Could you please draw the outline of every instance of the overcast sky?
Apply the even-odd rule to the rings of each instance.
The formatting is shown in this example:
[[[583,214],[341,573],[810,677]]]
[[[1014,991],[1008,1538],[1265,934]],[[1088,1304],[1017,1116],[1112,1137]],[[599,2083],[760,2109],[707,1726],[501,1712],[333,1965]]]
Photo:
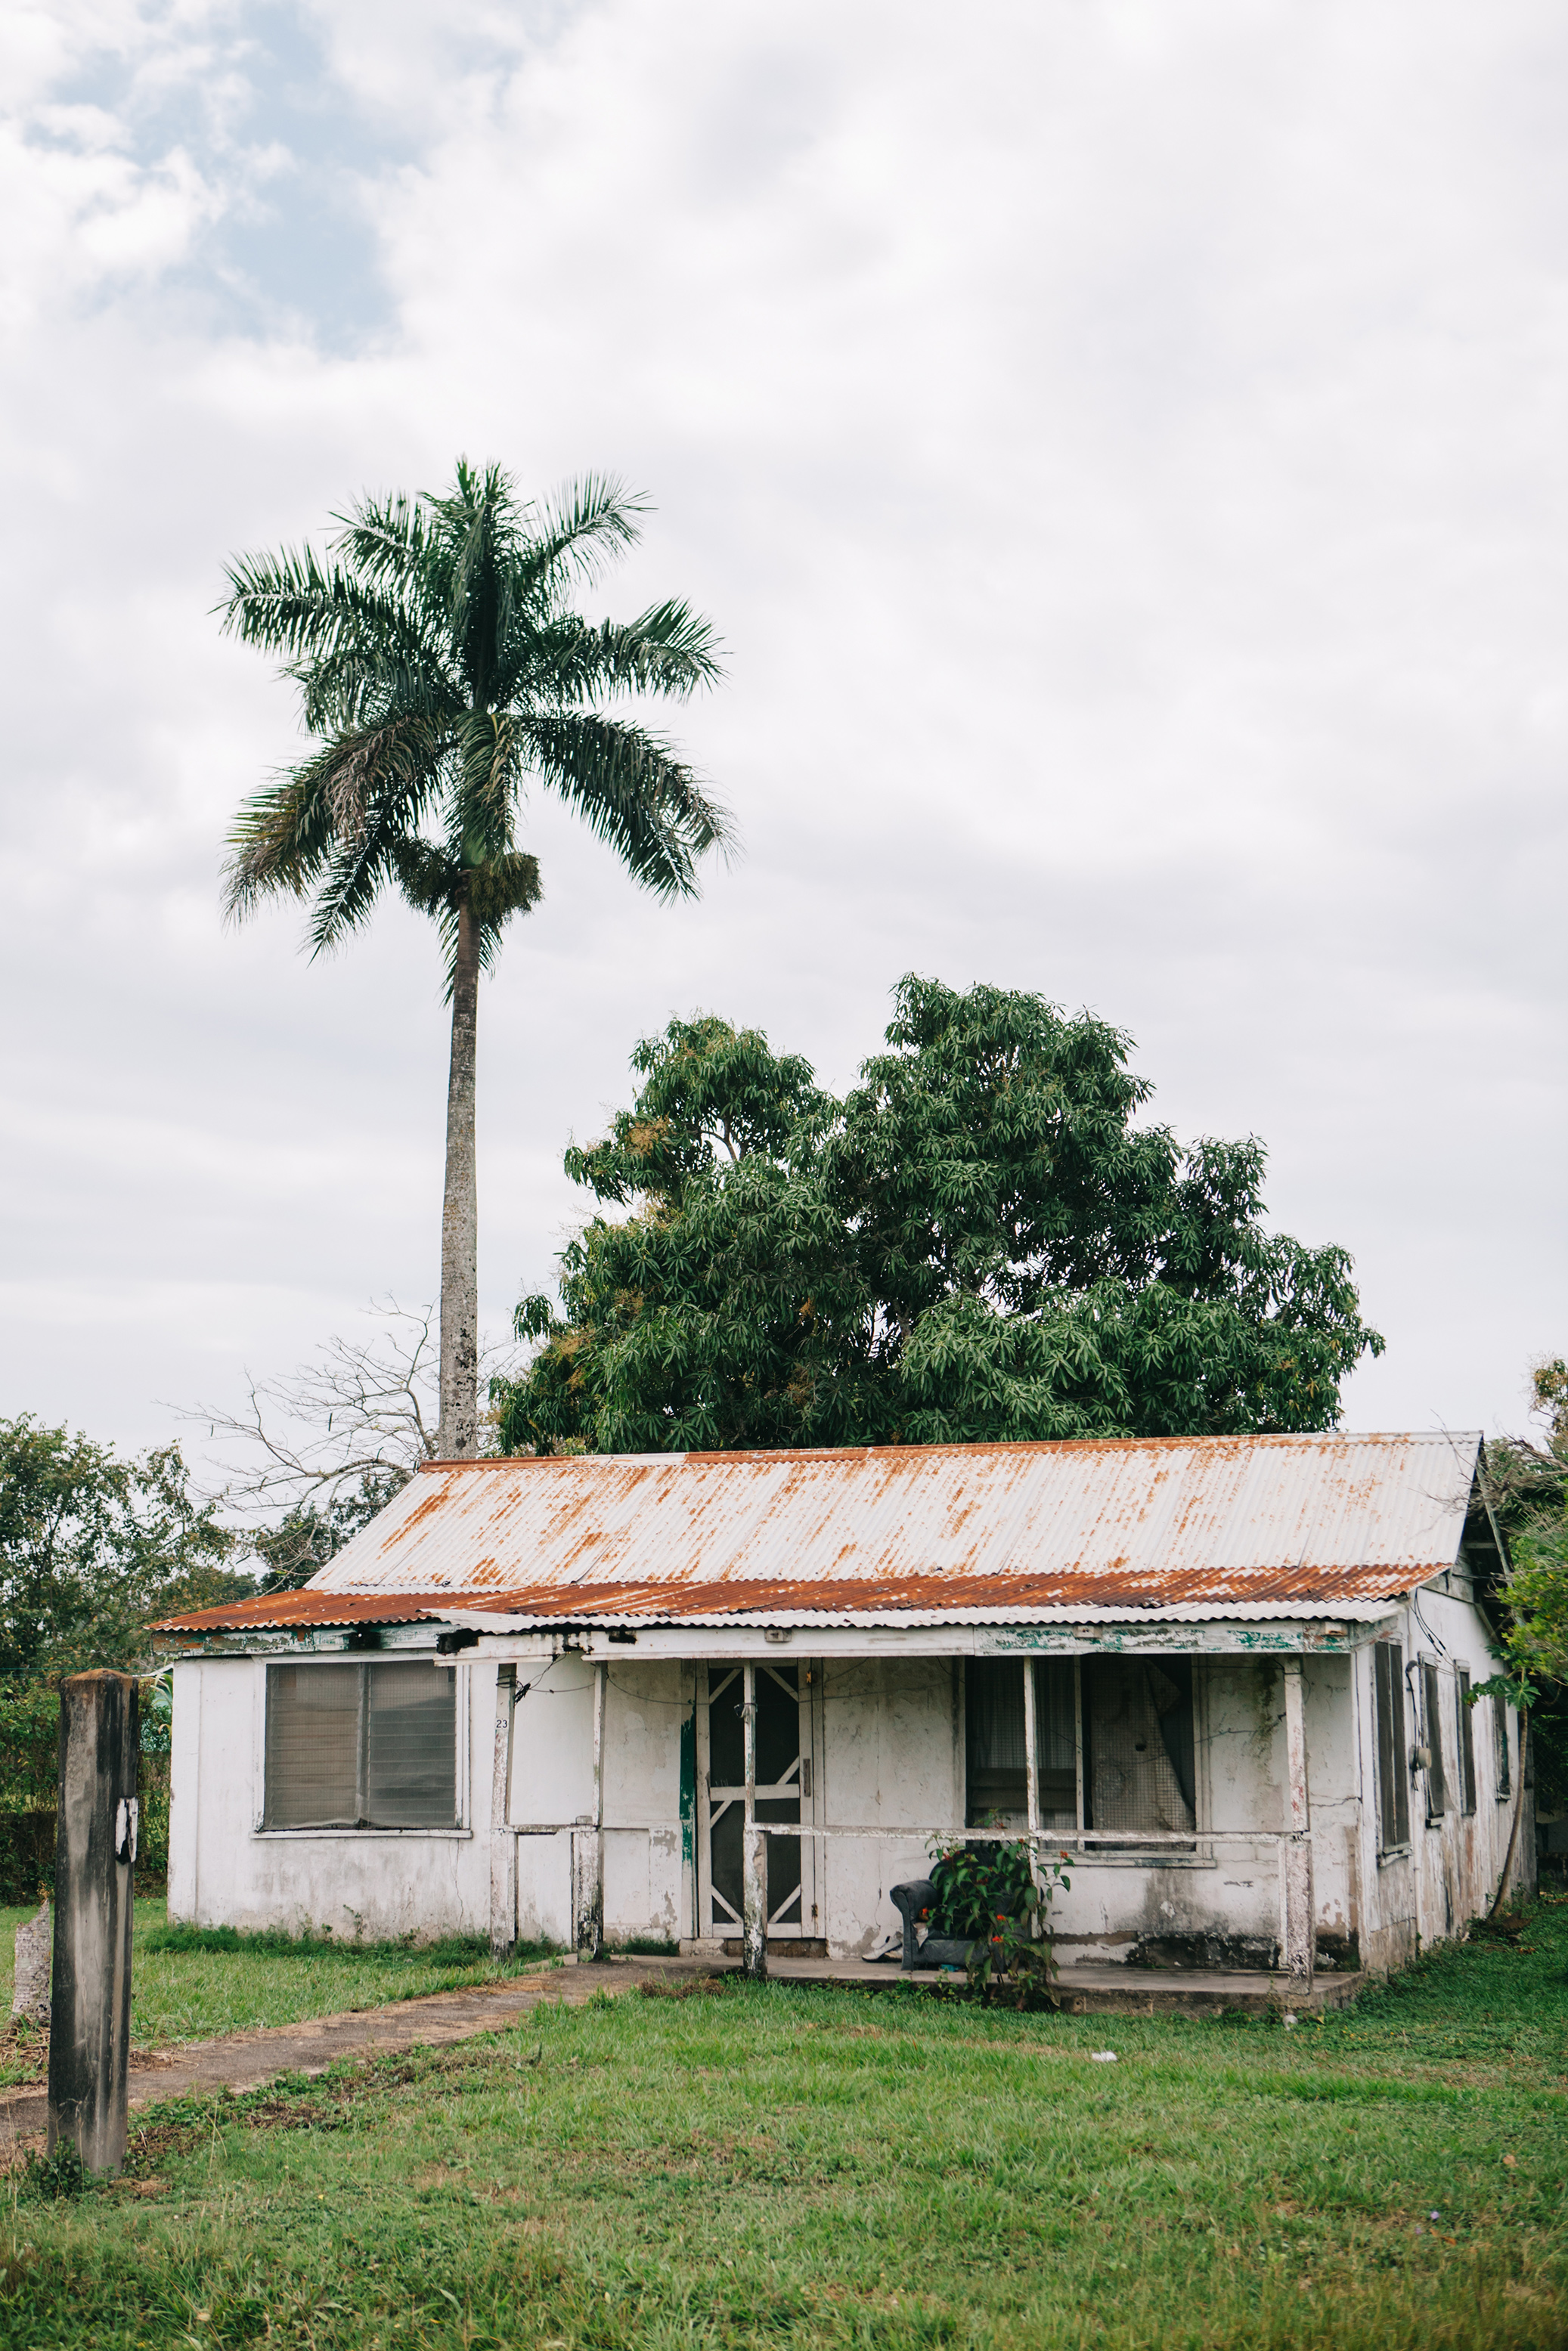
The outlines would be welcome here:
[[[217,913],[222,836],[237,800],[299,747],[291,692],[213,620],[229,553],[306,538],[361,490],[439,487],[461,452],[542,491],[585,469],[616,470],[654,501],[643,548],[595,596],[617,614],[678,592],[713,615],[730,650],[729,684],[674,722],[745,837],[696,905],[657,906],[549,801],[528,817],[548,890],[481,993],[480,1192],[483,1313],[497,1334],[581,1212],[559,1155],[625,1097],[633,1040],[695,1008],[760,1025],[841,1087],[878,1040],[901,972],[1026,987],[1130,1029],[1159,1115],[1186,1134],[1260,1134],[1277,1224],[1349,1249],[1388,1354],[1350,1384],[1349,1426],[1520,1427],[1530,1358],[1568,1345],[1563,1229],[1568,542],[1568,15],[1542,0],[1002,0],[964,10],[917,0],[604,0],[599,5],[16,0],[0,23],[5,550],[0,1402],[138,1447],[175,1434],[167,1402],[237,1403],[244,1372],[285,1371],[383,1293],[422,1301],[436,1288],[446,1043],[434,939],[394,905],[335,961],[309,964],[288,907],[226,934]]]

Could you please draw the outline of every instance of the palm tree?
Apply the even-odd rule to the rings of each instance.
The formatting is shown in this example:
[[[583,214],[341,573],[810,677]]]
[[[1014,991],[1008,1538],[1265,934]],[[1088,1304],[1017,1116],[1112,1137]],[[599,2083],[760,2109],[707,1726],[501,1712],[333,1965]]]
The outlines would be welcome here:
[[[239,919],[277,891],[310,897],[312,952],[335,946],[365,921],[386,886],[437,921],[452,1010],[441,1278],[439,1454],[470,1456],[477,1438],[477,1303],[475,1092],[478,974],[494,960],[507,920],[538,902],[539,867],[515,839],[528,778],[556,791],[657,895],[695,894],[699,856],[729,839],[727,820],[671,746],[603,703],[637,691],[682,699],[722,675],[712,626],[681,601],[664,601],[629,622],[591,624],[570,607],[570,590],[636,540],[643,505],[612,479],[588,476],[552,504],[523,505],[502,470],[459,464],[450,494],[362,502],[342,517],[327,562],[309,550],[238,559],[229,568],[225,628],[284,661],[317,747],[300,765],[245,801],[227,845],[226,913]]]

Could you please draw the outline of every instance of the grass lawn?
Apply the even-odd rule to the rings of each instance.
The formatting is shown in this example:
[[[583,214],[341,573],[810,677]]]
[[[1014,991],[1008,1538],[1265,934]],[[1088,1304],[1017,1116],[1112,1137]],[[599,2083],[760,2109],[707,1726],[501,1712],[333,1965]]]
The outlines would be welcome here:
[[[1398,1984],[1322,2022],[1025,2018],[894,1989],[882,1994],[779,1985],[542,2008],[516,2029],[462,2047],[162,2109],[136,2134],[126,2178],[69,2201],[17,2179],[0,2220],[0,2346],[193,2345],[538,2346],[1335,2346],[1335,2351],[1552,2351],[1568,2339],[1568,1902],[1538,1908],[1521,1951],[1482,1944],[1440,1952]]]
[[[169,1928],[162,1897],[135,1903],[132,1962],[132,2035],[137,2046],[162,2045],[265,2025],[281,2024],[497,1979],[538,1965],[542,1947],[523,1947],[516,1960],[498,1967],[483,1939],[461,1938],[427,1945],[366,1944],[267,1936],[244,1938],[237,1952],[203,1949],[215,1938]],[[23,2028],[0,2038],[0,2088],[39,2077],[45,2037]],[[32,1911],[0,1907],[0,2019],[9,2020],[16,1928]]]

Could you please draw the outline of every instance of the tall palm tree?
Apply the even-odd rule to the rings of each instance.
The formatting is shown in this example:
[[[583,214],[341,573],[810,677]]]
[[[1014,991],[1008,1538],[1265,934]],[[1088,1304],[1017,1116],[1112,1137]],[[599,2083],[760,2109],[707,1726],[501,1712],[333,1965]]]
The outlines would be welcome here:
[[[440,1454],[470,1456],[477,1438],[477,1280],[475,1094],[478,974],[494,960],[507,920],[539,899],[539,867],[515,838],[528,779],[555,791],[619,852],[633,877],[659,895],[695,894],[699,856],[729,839],[727,819],[671,746],[603,704],[633,692],[684,698],[722,674],[712,625],[680,601],[662,602],[629,622],[591,623],[570,607],[570,590],[636,540],[642,504],[611,478],[587,476],[552,504],[523,505],[504,472],[460,463],[450,494],[362,502],[342,517],[325,562],[310,549],[237,559],[229,569],[225,628],[282,661],[301,691],[305,723],[318,745],[299,766],[244,802],[229,841],[225,908],[238,919],[277,891],[312,898],[309,937],[314,953],[336,946],[364,921],[389,886],[438,923],[452,1012],[441,1279]]]

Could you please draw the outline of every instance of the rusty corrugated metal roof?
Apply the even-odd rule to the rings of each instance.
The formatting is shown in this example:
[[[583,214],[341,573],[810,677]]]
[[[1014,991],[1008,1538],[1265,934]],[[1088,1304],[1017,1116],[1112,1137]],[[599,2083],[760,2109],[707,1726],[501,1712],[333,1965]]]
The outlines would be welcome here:
[[[308,1586],[181,1614],[160,1621],[154,1630],[174,1632],[237,1629],[282,1629],[362,1624],[385,1625],[417,1623],[441,1609],[443,1594],[381,1593],[365,1596],[340,1593],[325,1594]]]
[[[431,1464],[305,1588],[312,1599],[398,1593],[431,1613],[486,1613],[539,1621],[959,1622],[1134,1616],[1364,1614],[1455,1562],[1479,1448],[1479,1435],[1322,1435],[503,1460]]]

